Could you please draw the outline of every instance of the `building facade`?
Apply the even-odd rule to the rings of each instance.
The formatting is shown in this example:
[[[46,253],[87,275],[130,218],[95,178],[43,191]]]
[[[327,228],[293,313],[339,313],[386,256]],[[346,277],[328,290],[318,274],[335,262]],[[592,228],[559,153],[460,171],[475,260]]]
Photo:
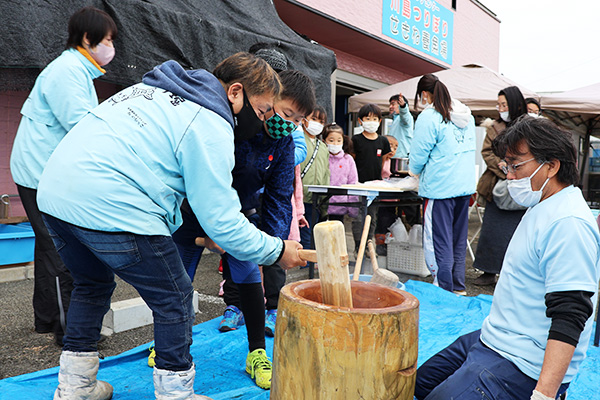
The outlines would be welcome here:
[[[347,99],[352,95],[376,89],[416,76],[470,63],[483,64],[497,71],[499,62],[499,40],[500,20],[478,0],[272,0],[278,15],[291,28],[300,35],[334,51],[336,56],[338,69],[331,76],[333,115],[328,118],[343,126],[347,132],[352,125],[351,116],[348,112]],[[10,75],[5,68],[0,73],[0,195],[10,195],[10,216],[23,216],[24,214],[9,168],[10,152],[21,116],[20,110],[40,70],[24,69],[17,73],[13,67]],[[100,81],[96,83],[99,98],[105,98],[116,92],[119,87]],[[408,99],[414,98],[415,93],[403,93]],[[6,210],[4,197],[0,206],[0,211]]]
[[[284,22],[298,33],[334,51],[336,55],[338,68],[332,77],[332,100],[335,112],[334,121],[348,129],[351,118],[347,111],[347,99],[352,95],[379,88],[420,75],[472,63],[481,64],[498,71],[500,22],[496,15],[478,0],[273,0],[279,15]],[[414,99],[415,93],[404,93],[407,98]]]

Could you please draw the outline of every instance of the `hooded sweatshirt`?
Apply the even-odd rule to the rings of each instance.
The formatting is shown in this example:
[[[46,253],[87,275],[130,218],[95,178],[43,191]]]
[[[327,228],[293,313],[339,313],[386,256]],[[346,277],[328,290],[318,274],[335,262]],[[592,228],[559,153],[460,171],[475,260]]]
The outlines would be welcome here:
[[[144,235],[171,235],[182,222],[180,206],[186,196],[192,209],[208,236],[234,257],[265,265],[274,263],[282,249],[282,241],[267,235],[252,226],[240,211],[240,202],[232,184],[231,172],[234,166],[233,120],[226,94],[217,78],[205,71],[186,71],[172,60],[157,67],[144,77],[144,82],[121,91],[90,112],[61,142],[48,162],[40,181],[38,203],[40,210],[62,220],[81,227],[108,232],[128,232]]]
[[[469,108],[457,100],[452,100],[451,122],[444,122],[442,116],[432,105],[428,105],[417,118],[413,140],[411,146],[409,161],[409,168],[412,173],[419,176],[419,195],[425,198],[434,199],[445,199],[473,194],[475,190],[476,179],[475,172],[475,153],[476,143],[474,119]]]

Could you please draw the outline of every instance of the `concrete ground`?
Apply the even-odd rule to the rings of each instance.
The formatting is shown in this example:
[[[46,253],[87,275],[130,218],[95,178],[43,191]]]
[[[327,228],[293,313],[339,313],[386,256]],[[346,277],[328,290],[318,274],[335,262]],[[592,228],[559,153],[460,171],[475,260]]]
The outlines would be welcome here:
[[[38,334],[33,331],[33,310],[32,306],[33,280],[27,279],[18,281],[0,283],[0,379],[58,366],[61,349],[56,345],[52,334]],[[217,272],[219,256],[208,252],[202,257],[193,284],[195,289],[199,294],[199,309],[195,323],[201,323],[221,315],[225,307],[221,298],[217,296],[222,276]],[[149,325],[112,335],[99,345],[99,350],[102,356],[113,356],[153,340],[152,326]],[[493,294],[493,286],[485,287],[474,286],[472,282],[480,274],[472,268],[472,261],[467,253],[467,269],[466,273],[467,295],[474,296],[482,293]],[[113,296],[113,302],[138,296],[135,290],[125,282],[118,280],[117,287]],[[296,269],[288,271],[288,282],[304,279],[308,279],[308,269]],[[410,275],[397,274],[402,282],[410,279],[431,282],[431,277],[422,278]],[[477,217],[473,214],[470,221],[470,235],[480,226]],[[346,222],[346,227],[349,249],[353,249],[350,226]],[[385,266],[385,258],[379,258],[379,266]],[[370,270],[369,262],[365,260],[365,270]],[[353,255],[350,251],[350,258],[353,263]],[[0,280],[4,271],[0,271]]]

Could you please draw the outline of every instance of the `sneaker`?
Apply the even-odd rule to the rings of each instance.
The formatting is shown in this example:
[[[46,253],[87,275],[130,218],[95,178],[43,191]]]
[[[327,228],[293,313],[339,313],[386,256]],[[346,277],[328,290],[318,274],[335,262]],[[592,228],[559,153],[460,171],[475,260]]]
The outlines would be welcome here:
[[[452,292],[455,294],[461,296],[466,296],[467,294],[468,293],[464,290],[456,290]]]
[[[271,310],[267,310],[267,312],[265,320],[265,334],[270,337],[274,337],[275,329],[277,314],[277,309],[273,309]]]
[[[147,360],[148,367],[155,367],[156,363],[155,361],[156,353],[154,346],[155,345],[151,345],[149,348],[150,353],[148,357],[148,362]]]
[[[244,319],[243,314],[236,306],[228,306],[225,310],[223,319],[220,323],[218,328],[220,332],[226,332],[237,329],[239,327],[244,325],[245,323]]]
[[[271,388],[272,368],[272,363],[269,359],[264,349],[257,349],[248,354],[246,361],[246,372],[250,374],[251,378],[255,380],[257,386],[267,390]]]

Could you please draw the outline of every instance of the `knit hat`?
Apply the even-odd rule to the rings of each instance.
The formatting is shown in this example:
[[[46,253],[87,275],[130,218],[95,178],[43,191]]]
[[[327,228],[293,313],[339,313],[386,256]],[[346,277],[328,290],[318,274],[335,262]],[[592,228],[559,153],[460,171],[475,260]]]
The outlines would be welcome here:
[[[256,51],[255,55],[263,59],[277,72],[283,71],[288,69],[287,59],[284,54],[279,51],[275,49],[269,48],[264,48]]]

